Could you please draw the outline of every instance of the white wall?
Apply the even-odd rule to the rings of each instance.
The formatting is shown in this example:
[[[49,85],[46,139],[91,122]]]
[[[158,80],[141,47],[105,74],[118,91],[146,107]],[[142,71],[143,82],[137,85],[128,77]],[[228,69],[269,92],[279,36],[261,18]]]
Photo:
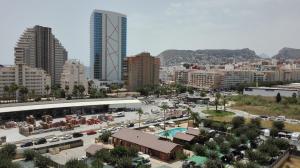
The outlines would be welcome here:
[[[245,95],[262,96],[271,97],[275,97],[279,92],[281,96],[288,97],[292,97],[293,93],[296,93],[298,97],[299,93],[299,92],[295,90],[277,90],[259,89],[261,88],[257,89],[253,88],[252,91],[248,91],[245,89],[244,88],[243,94]]]

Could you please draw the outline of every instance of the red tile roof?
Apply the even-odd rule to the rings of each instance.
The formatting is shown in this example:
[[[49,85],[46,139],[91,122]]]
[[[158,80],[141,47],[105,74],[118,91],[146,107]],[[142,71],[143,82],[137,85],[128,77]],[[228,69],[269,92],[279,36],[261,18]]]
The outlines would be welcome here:
[[[186,132],[188,134],[196,136],[199,136],[200,132],[200,130],[195,128],[189,127],[188,128]]]
[[[92,156],[96,154],[97,151],[103,149],[103,146],[95,144],[93,144],[89,146],[85,151],[91,155],[92,155]]]
[[[187,134],[181,132],[177,132],[173,138],[174,138],[186,141],[190,142],[191,141],[195,138],[195,136]]]
[[[158,151],[165,153],[171,153],[174,148],[178,146],[178,144],[161,140],[158,139],[158,137],[152,134],[145,133],[142,131],[132,129],[124,128],[122,129],[119,130],[119,131],[112,135],[112,137],[116,138],[132,143],[142,146]]]

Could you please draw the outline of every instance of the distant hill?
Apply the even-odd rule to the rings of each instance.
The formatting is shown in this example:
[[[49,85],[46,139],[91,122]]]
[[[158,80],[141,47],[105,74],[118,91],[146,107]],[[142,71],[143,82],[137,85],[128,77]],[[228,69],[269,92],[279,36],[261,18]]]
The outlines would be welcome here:
[[[217,49],[195,50],[166,50],[159,54],[158,56],[161,60],[161,65],[163,66],[167,66],[178,65],[182,63],[188,63],[203,64],[201,65],[208,64],[220,64],[231,63],[235,61],[237,62],[251,60],[260,58],[254,51],[247,48],[243,49],[235,50],[221,49]]]
[[[300,59],[300,49],[289,48],[285,47],[286,48],[282,48],[281,51],[280,49],[277,55],[273,56],[273,58],[278,59],[284,60],[287,59]]]
[[[262,58],[270,58],[270,56],[264,53],[257,55]]]

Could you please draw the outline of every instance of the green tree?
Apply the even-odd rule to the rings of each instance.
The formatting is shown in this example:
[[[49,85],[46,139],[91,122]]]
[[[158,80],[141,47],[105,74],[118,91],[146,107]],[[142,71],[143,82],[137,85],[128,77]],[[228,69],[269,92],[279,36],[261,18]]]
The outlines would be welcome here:
[[[262,144],[258,147],[258,148],[260,152],[268,154],[271,158],[272,157],[278,156],[280,151],[278,147],[270,143],[264,143]]]
[[[218,107],[220,98],[221,98],[221,95],[218,91],[215,95],[215,102],[214,102],[216,109],[216,113],[218,111]]]
[[[67,97],[69,94],[69,88],[70,90],[69,85],[65,85],[65,89]]]
[[[176,152],[175,155],[176,155],[176,159],[181,160],[182,161],[187,159],[188,158],[187,154],[186,154],[183,152]]]
[[[256,127],[257,128],[261,128],[261,119],[259,118],[251,118],[250,123],[252,125]]]
[[[137,113],[139,117],[139,127],[140,129],[141,118],[143,114],[144,113],[142,109],[140,108],[137,112]]]
[[[5,99],[10,98],[9,91],[10,87],[9,89],[9,86],[5,85],[3,89],[4,94],[3,95],[4,100]]]
[[[193,148],[193,151],[196,155],[201,156],[206,156],[207,152],[207,150],[205,146],[199,144],[195,144]]]
[[[277,93],[276,98],[276,102],[279,103],[280,103],[282,99],[280,93]]]
[[[47,97],[49,97],[49,93],[50,87],[51,86],[47,85],[46,84],[45,89],[47,93]]]
[[[77,85],[74,85],[73,88],[72,95],[76,97],[78,97],[79,91],[79,89]]]
[[[279,139],[275,138],[277,139],[273,138],[269,138],[266,142],[268,144],[272,144],[276,146],[281,150],[285,150],[289,148],[290,147],[289,142],[285,139],[277,138]]]
[[[164,131],[165,129],[165,124],[166,116],[166,112],[169,108],[169,107],[166,102],[163,102],[160,108],[163,110],[164,126]]]
[[[126,157],[128,156],[128,152],[127,148],[126,148],[122,146],[118,146],[114,148],[111,150],[111,152],[112,156],[120,158],[123,157],[127,156]]]
[[[233,128],[237,128],[245,124],[245,120],[244,117],[240,116],[237,116],[233,118],[231,122],[232,122]]]
[[[224,166],[222,162],[223,161],[217,160],[208,159],[205,163],[205,168],[224,168]]]
[[[279,130],[283,130],[285,126],[284,122],[280,121],[273,121],[272,126],[272,127],[278,129]]]
[[[167,139],[169,135],[170,135],[168,131],[164,131],[164,134],[163,134],[165,137]]]
[[[223,110],[225,113],[226,109],[226,105],[228,101],[227,100],[226,96],[224,95],[222,98],[223,108],[224,106]]]
[[[9,88],[10,92],[10,95],[14,93],[14,96],[12,97],[16,97],[17,92],[19,88],[20,87],[16,84],[14,83],[10,85],[10,90]]]
[[[110,131],[106,131],[102,133],[99,137],[99,139],[103,142],[107,143],[109,139],[112,134]]]
[[[278,135],[279,130],[276,128],[271,128],[270,132],[270,136],[275,137]]]
[[[130,158],[126,157],[121,157],[123,158],[118,159],[117,164],[117,168],[131,168],[132,166],[132,160]]]
[[[36,152],[34,150],[30,149],[26,149],[25,151],[24,149],[24,154],[23,154],[26,161],[29,161],[34,159],[36,154]]]
[[[24,86],[20,86],[19,88],[19,92],[21,95],[21,100],[22,102],[26,101],[27,97],[28,91],[27,87]]]
[[[85,88],[83,85],[78,85],[78,91],[80,95],[81,99],[82,97],[83,99]]]
[[[100,150],[96,152],[95,157],[96,158],[102,160],[103,162],[107,162],[108,163],[112,162],[113,159],[112,158],[110,151],[107,149],[100,149]]]
[[[220,152],[223,154],[228,154],[229,153],[230,145],[229,144],[225,142],[226,143],[221,143],[220,148]]]
[[[35,167],[40,168],[49,168],[51,163],[51,160],[48,158],[41,155],[36,155],[34,159],[34,163]]]
[[[96,158],[96,159],[92,161],[91,166],[92,164],[92,168],[103,168],[104,166],[103,162],[102,161],[102,160]]]
[[[65,168],[88,168],[88,165],[84,162],[80,160],[74,159],[70,159],[72,160],[67,161],[65,165]]]
[[[206,143],[205,141],[205,146],[207,146],[207,148],[211,150],[215,150],[217,146],[216,142],[214,141],[207,141]]]
[[[5,157],[6,155],[9,159],[13,159],[14,158],[16,154],[16,150],[17,148],[15,144],[6,144],[0,149],[0,153],[4,155]]]

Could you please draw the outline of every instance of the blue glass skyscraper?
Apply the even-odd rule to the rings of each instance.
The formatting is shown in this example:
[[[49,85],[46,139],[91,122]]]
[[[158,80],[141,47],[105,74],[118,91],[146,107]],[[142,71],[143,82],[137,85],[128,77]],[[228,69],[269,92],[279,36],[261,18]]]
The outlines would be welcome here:
[[[122,73],[123,61],[126,56],[127,46],[127,19],[125,15],[118,13],[108,11],[98,10],[94,10],[91,16],[90,23],[90,56],[91,78],[106,81],[113,81],[118,82],[122,80]]]

